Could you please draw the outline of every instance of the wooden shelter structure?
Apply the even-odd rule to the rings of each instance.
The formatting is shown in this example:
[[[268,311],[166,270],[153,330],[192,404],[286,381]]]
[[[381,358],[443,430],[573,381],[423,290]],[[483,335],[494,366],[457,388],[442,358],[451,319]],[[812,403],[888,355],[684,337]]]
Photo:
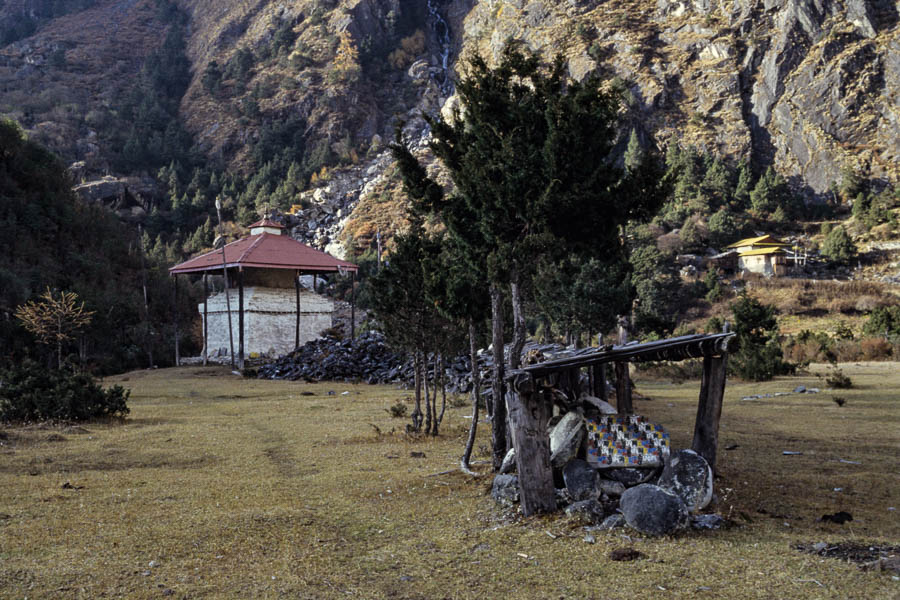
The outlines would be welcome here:
[[[577,382],[580,369],[590,369],[594,393],[605,386],[601,372],[604,364],[613,363],[617,368],[617,408],[620,415],[633,413],[627,368],[628,362],[677,361],[692,358],[703,358],[703,371],[692,445],[692,449],[705,458],[715,471],[719,423],[726,379],[727,345],[734,333],[726,332],[717,334],[684,336],[645,343],[636,343],[590,349],[576,355],[527,366],[507,373],[507,404],[512,440],[515,448],[521,503],[525,515],[556,510],[556,503],[547,430],[553,407],[552,388],[562,381]]]
[[[237,293],[238,348],[237,352],[238,366],[243,369],[245,354],[245,275],[259,284],[283,288],[285,283],[289,286],[293,280],[296,300],[296,314],[294,347],[299,346],[301,337],[301,276],[329,273],[349,273],[354,276],[358,269],[357,265],[333,257],[282,234],[285,227],[274,221],[263,219],[249,226],[252,234],[243,238],[174,266],[169,269],[170,276],[174,277],[176,300],[178,291],[178,275],[202,274],[204,283],[203,322],[204,339],[203,362],[207,363],[209,327],[208,303],[209,299],[208,274],[223,274],[225,279],[226,299],[229,282],[236,282]],[[181,361],[178,340],[178,319],[176,310],[175,321],[176,341],[175,345],[176,365]],[[232,311],[231,304],[228,300],[227,314],[230,321]],[[354,326],[353,320],[354,312],[351,310],[351,330]],[[229,322],[228,329],[230,337],[232,328]],[[351,295],[351,309],[354,305]]]

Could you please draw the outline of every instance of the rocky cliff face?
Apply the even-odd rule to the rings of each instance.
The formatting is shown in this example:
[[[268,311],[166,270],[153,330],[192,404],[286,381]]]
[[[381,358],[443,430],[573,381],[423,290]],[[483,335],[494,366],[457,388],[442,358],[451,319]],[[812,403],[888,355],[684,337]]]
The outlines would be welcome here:
[[[891,0],[668,0],[623,2],[491,0],[479,2],[465,20],[464,46],[494,56],[509,37],[546,53],[561,52],[568,58],[570,74],[577,79],[596,69],[623,79],[630,91],[628,107],[634,122],[661,142],[676,141],[733,156],[751,156],[760,164],[773,164],[808,196],[824,195],[844,167],[861,169],[875,177],[897,182],[899,173],[900,130],[897,126],[900,115],[900,35],[897,5]]]
[[[508,39],[517,39],[546,56],[562,52],[575,79],[597,71],[627,88],[623,132],[635,127],[645,142],[690,144],[735,158],[750,156],[760,165],[773,164],[809,197],[823,196],[848,166],[893,183],[900,181],[900,32],[896,0],[627,0],[616,2],[586,0],[286,0],[277,4],[260,0],[176,0],[186,17],[186,53],[191,65],[190,81],[178,114],[199,149],[223,169],[250,171],[249,153],[267,125],[295,121],[305,139],[307,156],[317,153],[346,165],[333,171],[328,183],[304,194],[310,205],[297,224],[297,235],[322,246],[333,243],[348,226],[354,237],[375,235],[371,224],[392,194],[389,156],[383,148],[397,123],[404,122],[407,139],[424,148],[428,133],[420,112],[437,113],[452,95],[451,74],[460,56],[472,51],[495,57]],[[159,47],[167,29],[152,0],[70,0],[56,13],[29,16],[33,31],[11,29],[28,9],[26,0],[11,0],[0,6],[0,25],[20,37],[0,48],[0,113],[20,119],[29,132],[71,161],[83,161],[87,179],[110,170],[104,133],[129,124],[117,122],[116,98],[141,68],[142,59]],[[338,68],[342,36],[356,48],[355,70]],[[221,81],[211,87],[205,77],[212,63],[222,69]],[[246,70],[235,66],[248,51],[254,57]]]

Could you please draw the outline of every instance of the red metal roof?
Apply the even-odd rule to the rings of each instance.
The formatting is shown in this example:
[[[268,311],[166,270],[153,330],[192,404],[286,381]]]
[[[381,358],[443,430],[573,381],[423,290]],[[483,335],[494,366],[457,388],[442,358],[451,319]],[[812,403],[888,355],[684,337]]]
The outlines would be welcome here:
[[[328,254],[314,249],[287,236],[263,233],[240,239],[224,246],[226,267],[244,267],[282,269],[292,269],[318,272],[357,271],[358,267],[352,263],[334,258]],[[220,270],[223,262],[221,250],[215,250],[186,261],[169,269],[170,275]]]
[[[268,218],[264,218],[248,226],[250,229],[258,227],[267,227],[281,229],[285,229],[285,227],[279,223]]]

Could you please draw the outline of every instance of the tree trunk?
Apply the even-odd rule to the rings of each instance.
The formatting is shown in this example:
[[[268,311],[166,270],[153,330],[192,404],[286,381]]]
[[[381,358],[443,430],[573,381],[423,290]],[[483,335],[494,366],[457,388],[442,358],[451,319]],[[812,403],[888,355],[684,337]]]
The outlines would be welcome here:
[[[475,441],[479,416],[480,376],[477,359],[476,336],[476,330],[474,320],[470,318],[468,326],[469,332],[469,346],[472,375],[472,421],[464,453],[460,462],[460,466],[463,471],[469,474],[474,474],[469,465]]]
[[[431,434],[432,430],[432,406],[430,393],[428,365],[429,367],[428,354],[423,352],[423,376],[425,395],[425,435]]]
[[[492,466],[494,471],[499,471],[507,451],[507,414],[503,391],[504,363],[503,309],[501,289],[493,284],[490,289],[491,297],[493,358],[492,389],[493,412],[492,417]]]
[[[439,357],[440,381],[441,395],[442,400],[440,413],[436,420],[437,425],[438,424],[442,423],[446,407],[446,383],[443,356],[441,353]],[[437,391],[435,395],[436,398]]]
[[[525,319],[522,305],[523,301],[521,294],[521,288],[517,281],[510,284],[511,299],[513,315],[513,340],[511,346],[509,360],[509,365],[510,369],[518,369],[521,364],[521,357],[522,351],[526,342],[527,332]]]
[[[415,407],[413,412],[411,415],[413,431],[417,432],[420,431],[422,421],[421,402],[421,383],[420,360],[419,353],[417,350],[414,354],[414,385],[415,391],[414,395],[415,399]]]

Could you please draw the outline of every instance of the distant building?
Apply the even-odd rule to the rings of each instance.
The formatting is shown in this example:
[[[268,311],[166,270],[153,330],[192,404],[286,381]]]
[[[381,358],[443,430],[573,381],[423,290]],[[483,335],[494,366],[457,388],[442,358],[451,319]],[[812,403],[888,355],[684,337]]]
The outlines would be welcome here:
[[[230,298],[223,291],[208,297],[198,307],[203,323],[204,348],[203,352],[204,362],[212,351],[230,347],[232,339],[236,345],[235,353],[242,364],[246,354],[283,354],[308,341],[318,338],[321,331],[332,325],[333,301],[300,286],[301,275],[317,275],[331,273],[356,273],[357,266],[309,247],[283,234],[284,227],[268,218],[251,225],[251,235],[226,245],[223,249],[206,253],[169,269],[171,275],[219,275],[227,267]],[[232,331],[229,336],[229,319]]]
[[[736,253],[736,267],[738,271],[745,271],[762,274],[768,276],[780,276],[786,274],[788,249],[790,245],[770,235],[765,235],[752,238],[743,239],[726,247],[731,251]],[[730,251],[722,254],[733,256]]]

